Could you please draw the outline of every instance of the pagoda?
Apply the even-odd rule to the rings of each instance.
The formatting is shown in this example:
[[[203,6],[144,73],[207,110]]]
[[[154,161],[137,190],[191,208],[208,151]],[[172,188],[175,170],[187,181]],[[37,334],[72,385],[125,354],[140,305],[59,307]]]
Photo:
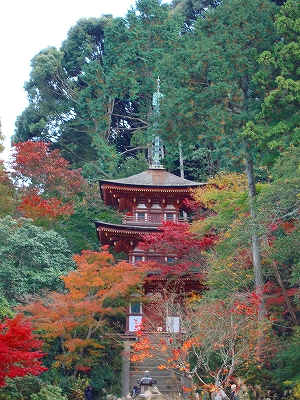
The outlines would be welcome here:
[[[188,180],[169,173],[160,165],[150,165],[147,170],[135,175],[126,178],[111,180],[100,180],[99,183],[101,196],[105,205],[117,208],[119,212],[123,213],[123,224],[114,224],[95,220],[97,234],[101,245],[107,245],[114,248],[116,253],[123,252],[127,254],[129,262],[138,266],[138,262],[154,260],[172,264],[176,255],[171,254],[162,258],[162,254],[146,253],[137,246],[143,239],[144,234],[156,232],[160,229],[164,221],[171,221],[175,222],[186,221],[186,214],[188,210],[184,204],[184,199],[191,198],[191,189],[197,188],[205,184]],[[126,331],[130,332],[134,331],[142,316],[141,306],[133,303],[127,312]],[[164,283],[158,276],[157,279],[148,280],[144,288],[145,295],[154,292],[158,285]],[[185,281],[186,291],[199,290],[202,286],[198,279],[192,280],[190,278]]]
[[[168,172],[161,163],[160,139],[157,134],[153,141],[151,161],[147,170],[125,178],[99,181],[100,193],[105,205],[113,207],[122,213],[123,222],[119,224],[109,223],[97,220],[95,222],[97,235],[101,245],[106,245],[114,250],[116,254],[123,252],[128,256],[128,261],[137,267],[140,262],[151,261],[173,265],[177,254],[164,255],[153,252],[145,252],[139,248],[138,244],[143,241],[143,235],[158,232],[165,220],[174,222],[187,221],[188,210],[183,200],[192,198],[191,190],[205,185],[205,183],[196,182],[180,177]],[[142,311],[142,304],[133,301],[127,311],[126,325],[125,332],[129,333],[135,331],[143,316],[151,317],[147,312],[147,306]],[[159,274],[151,279],[147,279],[144,285],[144,294],[148,296],[159,290],[168,283],[166,277],[162,278]],[[181,285],[181,291],[185,293],[203,290],[203,285],[196,276],[191,275],[186,277]],[[154,115],[159,116],[159,100],[162,95],[159,90],[159,77],[157,90],[153,97]],[[167,321],[161,321],[159,329],[167,332],[170,328]],[[172,329],[180,330],[179,324],[177,322]]]
[[[139,268],[140,263],[153,260],[159,263],[174,265],[176,254],[161,255],[155,252],[146,252],[139,248],[139,243],[143,241],[143,235],[158,232],[165,221],[178,222],[182,221],[187,222],[187,217],[189,210],[186,205],[185,199],[192,199],[192,190],[206,185],[206,184],[189,180],[175,175],[167,171],[161,163],[160,138],[156,135],[153,141],[151,160],[147,169],[140,173],[125,178],[109,180],[105,179],[99,180],[100,195],[106,206],[112,206],[122,214],[122,223],[109,223],[98,220],[95,221],[96,230],[101,246],[106,245],[114,250],[117,254],[122,252],[126,254],[130,263]],[[141,303],[133,296],[131,304],[127,307],[125,332],[124,337],[135,340],[134,332],[138,329],[143,317],[152,320],[154,328],[163,334],[170,332],[180,332],[180,320],[175,314],[163,321],[158,319],[149,302]],[[182,293],[201,292],[204,288],[203,283],[196,272],[177,279],[173,277],[171,285],[168,277],[152,271],[149,275],[151,279],[146,279],[143,288],[144,295],[149,299],[155,294],[160,293],[162,289],[171,288],[177,294],[179,299]],[[136,379],[143,367],[130,366],[129,358],[124,357],[123,364],[122,380],[124,394],[128,393],[129,388],[136,383]],[[159,100],[160,96],[158,79],[157,91],[153,97],[154,112],[158,115]],[[154,373],[159,373],[155,367],[147,366]],[[130,344],[125,346],[130,353]],[[163,380],[160,374],[159,381]],[[168,376],[164,379],[168,382]]]

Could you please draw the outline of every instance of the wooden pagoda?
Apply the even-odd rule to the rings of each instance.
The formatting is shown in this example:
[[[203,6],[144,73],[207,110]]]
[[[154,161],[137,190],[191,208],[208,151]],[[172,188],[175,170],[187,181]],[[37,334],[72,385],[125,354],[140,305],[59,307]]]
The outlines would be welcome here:
[[[107,245],[114,248],[116,253],[125,252],[128,256],[128,261],[134,265],[142,261],[147,261],[155,259],[164,263],[173,263],[176,254],[166,256],[162,259],[162,254],[146,253],[137,247],[143,239],[143,234],[156,232],[160,228],[164,221],[178,222],[184,220],[188,211],[184,204],[184,199],[191,198],[191,189],[199,187],[205,184],[184,179],[168,172],[160,164],[150,165],[147,170],[135,175],[126,178],[111,180],[100,180],[99,183],[101,196],[105,205],[115,207],[123,216],[123,224],[114,224],[95,220],[97,234],[101,245]],[[135,330],[138,322],[142,319],[142,306],[138,304],[132,304],[128,311],[126,326],[126,331],[131,332]],[[158,277],[146,282],[144,292],[148,295],[164,284],[164,280]],[[187,277],[185,281],[185,291],[200,290],[202,286],[198,279]],[[162,324],[161,328],[165,331],[166,325]]]
[[[105,205],[115,207],[122,215],[122,223],[118,224],[109,223],[98,220],[95,221],[96,230],[101,246],[107,245],[117,253],[124,252],[128,257],[128,261],[137,268],[142,263],[153,259],[161,263],[173,265],[177,254],[164,255],[153,252],[145,252],[138,247],[145,234],[158,232],[165,220],[175,222],[186,221],[189,210],[185,207],[184,199],[193,197],[191,189],[202,187],[205,183],[195,182],[169,173],[160,163],[160,140],[156,135],[153,146],[153,158],[149,165],[148,169],[140,173],[122,179],[104,180],[99,180],[100,193]],[[136,366],[130,362],[130,344],[127,339],[136,340],[134,333],[144,317],[153,322],[152,327],[157,331],[167,335],[171,332],[180,334],[180,324],[179,317],[175,315],[158,318],[155,311],[155,302],[163,290],[173,290],[180,301],[182,293],[199,292],[203,290],[203,283],[200,279],[198,274],[187,274],[184,278],[172,279],[172,284],[166,277],[152,272],[150,279],[146,279],[143,289],[145,294],[150,301],[142,304],[133,295],[131,304],[127,309],[125,333],[124,338],[124,352],[122,372],[122,390],[124,397],[136,383],[137,378],[141,378],[140,374],[145,368],[157,377],[160,389],[168,393],[170,377],[168,372],[164,377],[161,371],[154,366],[141,364]],[[153,105],[157,115],[160,95],[158,78],[158,88]]]
[[[177,254],[172,254],[165,256],[152,252],[145,253],[138,246],[145,234],[157,232],[162,225],[164,221],[178,222],[186,219],[187,211],[184,200],[191,197],[191,190],[205,185],[205,183],[195,182],[169,173],[161,164],[160,138],[157,134],[153,143],[151,161],[147,170],[126,178],[110,180],[99,180],[100,193],[105,205],[114,207],[123,215],[123,224],[114,224],[96,220],[95,224],[98,237],[102,246],[107,245],[114,248],[116,253],[123,252],[127,254],[129,262],[137,267],[139,262],[155,260],[165,264],[173,264]],[[149,316],[146,309],[142,310],[142,305],[134,302],[128,309],[126,324],[126,332],[131,332],[135,330],[143,315]],[[150,295],[166,284],[166,280],[158,275],[144,284],[144,295]],[[197,277],[192,275],[185,277],[183,291],[188,292],[194,290],[199,291],[203,286]],[[162,96],[159,90],[159,78],[157,79],[157,91],[153,96],[153,108],[156,119],[155,124],[157,129],[159,110],[159,101]],[[162,331],[168,331],[168,321],[160,321]],[[176,325],[176,329],[181,329]]]

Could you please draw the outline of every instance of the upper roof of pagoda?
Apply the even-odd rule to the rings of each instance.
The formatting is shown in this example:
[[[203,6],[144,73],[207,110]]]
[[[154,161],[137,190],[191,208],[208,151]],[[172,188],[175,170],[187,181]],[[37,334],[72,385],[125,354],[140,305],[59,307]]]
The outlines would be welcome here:
[[[120,205],[118,198],[124,196],[125,194],[130,195],[152,195],[164,195],[168,194],[174,196],[179,196],[181,200],[189,195],[190,189],[199,187],[206,184],[193,181],[182,178],[168,172],[163,168],[153,168],[149,167],[148,169],[140,173],[125,178],[110,180],[99,180],[101,196],[106,205],[119,206],[119,208],[124,209],[129,205]]]
[[[196,182],[182,178],[168,172],[163,168],[148,168],[148,169],[138,174],[133,175],[126,178],[117,179],[111,180],[100,180],[100,185],[107,184],[113,186],[135,186],[142,187],[165,188],[177,187],[188,188],[193,188],[205,185],[205,183]]]

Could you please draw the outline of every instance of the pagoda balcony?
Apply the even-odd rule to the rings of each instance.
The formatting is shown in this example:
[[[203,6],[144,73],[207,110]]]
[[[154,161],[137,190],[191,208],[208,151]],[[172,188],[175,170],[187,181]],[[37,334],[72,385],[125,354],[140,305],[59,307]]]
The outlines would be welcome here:
[[[124,215],[122,221],[123,224],[128,225],[150,226],[161,226],[165,221],[182,222],[188,222],[188,218],[177,218],[174,214],[174,218],[170,219],[164,219],[163,217],[155,215],[146,216],[144,219],[135,217],[137,216],[128,215]]]
[[[158,226],[162,225],[163,221],[163,219],[162,218],[158,220],[157,217],[155,220],[151,220],[151,218],[147,218],[141,219],[134,216],[130,216],[126,215],[127,216],[123,216],[122,223],[125,224],[129,225],[150,226],[154,226],[152,225]]]

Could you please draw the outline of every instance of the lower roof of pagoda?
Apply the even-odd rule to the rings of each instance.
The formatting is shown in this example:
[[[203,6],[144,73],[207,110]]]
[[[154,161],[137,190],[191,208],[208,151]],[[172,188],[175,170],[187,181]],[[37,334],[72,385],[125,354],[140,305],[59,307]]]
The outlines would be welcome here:
[[[180,287],[184,288],[184,292],[195,291],[202,291],[206,289],[206,285],[200,277],[195,276],[194,277],[192,273],[190,276],[184,277],[179,276],[175,279],[163,277],[155,276],[148,278],[144,284],[144,289],[145,293],[150,293],[158,290],[158,288],[165,288],[167,285],[170,289],[173,285],[173,287]]]
[[[133,238],[139,237],[144,234],[147,233],[157,232],[158,228],[159,227],[151,226],[134,225],[114,224],[100,221],[96,219],[95,223],[98,237],[101,243],[100,233],[106,233],[110,236],[115,235],[113,236],[126,237],[124,236],[131,237],[135,237]]]

